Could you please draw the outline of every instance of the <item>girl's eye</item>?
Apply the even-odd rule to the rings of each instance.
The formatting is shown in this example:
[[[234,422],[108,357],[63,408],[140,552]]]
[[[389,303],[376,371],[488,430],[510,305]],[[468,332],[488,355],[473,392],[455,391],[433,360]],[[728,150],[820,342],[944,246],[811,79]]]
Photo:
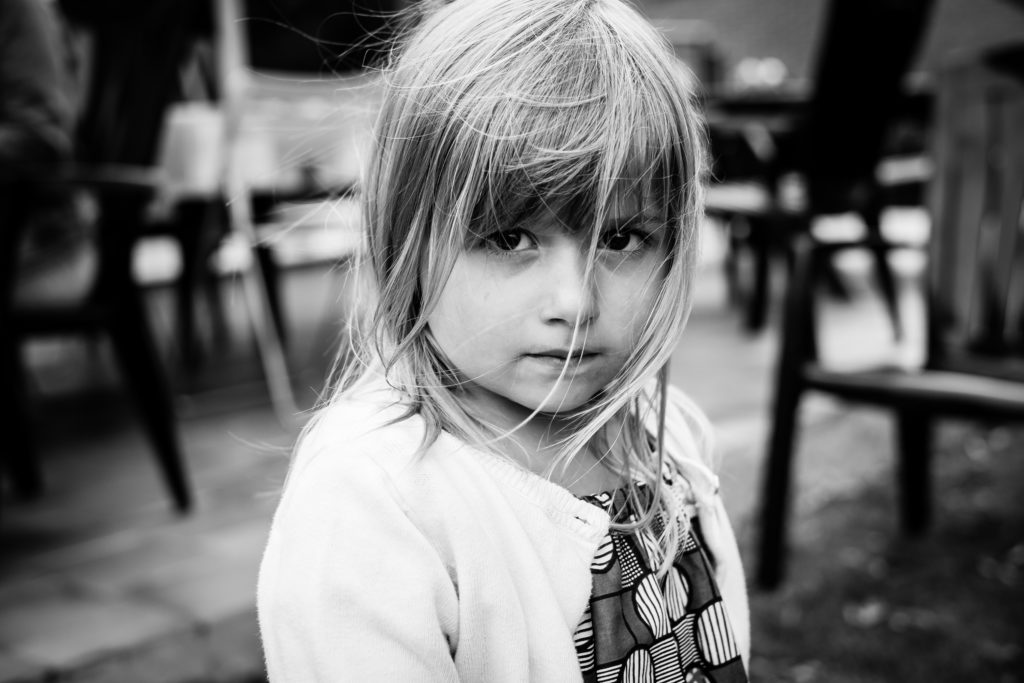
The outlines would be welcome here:
[[[498,251],[509,252],[523,251],[530,248],[533,244],[532,240],[526,232],[522,230],[507,230],[494,232],[484,238],[487,243]]]
[[[629,229],[616,229],[605,232],[601,235],[600,242],[600,247],[606,250],[625,253],[637,251],[643,246],[646,236],[638,231]]]

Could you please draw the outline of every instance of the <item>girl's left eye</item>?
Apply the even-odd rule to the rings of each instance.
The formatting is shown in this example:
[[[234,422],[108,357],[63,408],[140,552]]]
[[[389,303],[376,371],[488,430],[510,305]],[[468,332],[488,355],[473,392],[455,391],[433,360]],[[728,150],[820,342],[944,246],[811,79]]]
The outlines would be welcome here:
[[[639,250],[645,243],[647,236],[638,231],[630,229],[615,229],[603,233],[600,238],[600,247],[610,251],[630,253]]]
[[[526,250],[533,246],[533,242],[528,234],[522,230],[507,230],[505,231],[498,231],[486,236],[484,239],[487,244],[498,251],[505,252],[514,252]]]

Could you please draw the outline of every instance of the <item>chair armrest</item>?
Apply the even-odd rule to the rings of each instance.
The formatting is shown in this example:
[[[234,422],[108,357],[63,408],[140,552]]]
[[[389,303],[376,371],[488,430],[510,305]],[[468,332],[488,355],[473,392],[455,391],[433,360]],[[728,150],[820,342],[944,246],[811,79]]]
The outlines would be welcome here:
[[[94,191],[103,196],[133,196],[144,198],[152,197],[165,182],[161,170],[152,167],[115,164],[79,164],[75,163],[65,167],[52,178],[54,183],[68,185]]]
[[[921,244],[905,242],[895,242],[870,236],[860,239],[848,240],[826,241],[813,240],[809,248],[812,252],[811,257],[818,260],[830,257],[835,254],[850,249],[859,248],[857,249],[869,248],[890,251],[898,249],[910,249],[919,250],[923,248]]]

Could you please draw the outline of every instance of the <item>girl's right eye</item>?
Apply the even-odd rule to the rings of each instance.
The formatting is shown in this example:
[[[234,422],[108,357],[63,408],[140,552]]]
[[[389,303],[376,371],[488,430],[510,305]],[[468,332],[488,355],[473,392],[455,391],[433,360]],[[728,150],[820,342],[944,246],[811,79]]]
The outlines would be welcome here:
[[[486,245],[498,251],[505,252],[514,252],[523,251],[532,247],[534,242],[526,231],[518,229],[512,230],[496,231],[484,237]]]

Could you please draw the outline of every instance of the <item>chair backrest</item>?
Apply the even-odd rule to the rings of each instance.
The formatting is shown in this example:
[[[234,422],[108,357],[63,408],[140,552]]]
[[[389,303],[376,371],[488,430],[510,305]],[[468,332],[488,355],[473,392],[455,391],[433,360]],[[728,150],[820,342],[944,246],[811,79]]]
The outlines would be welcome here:
[[[61,9],[71,25],[80,27],[86,35],[83,96],[76,132],[76,158],[81,162],[150,165],[154,163],[164,115],[169,104],[177,95],[178,73],[204,11],[208,11],[203,0],[148,0],[142,3],[128,3],[115,0],[60,0]]]
[[[979,61],[952,66],[940,74],[934,144],[935,176],[930,192],[932,228],[929,274],[930,309],[929,362],[933,367],[957,369],[1024,379],[1024,79],[997,72]]]
[[[392,15],[405,3],[400,0],[245,0],[243,4],[244,28],[250,46],[249,63],[257,70],[328,76],[340,72],[360,69],[378,60],[386,53]]]
[[[208,9],[203,0],[148,0],[139,4],[117,0],[59,0],[59,7],[69,27],[69,38],[78,44],[76,74],[81,92],[74,139],[74,158],[87,182],[93,172],[136,180],[140,170],[154,167],[167,108],[179,95],[180,68]],[[100,264],[94,292],[101,300],[123,288],[130,275],[132,247],[141,233],[141,218],[153,193],[141,192],[99,195],[100,229],[98,233]],[[114,173],[113,168],[127,167],[124,173]]]
[[[813,90],[801,143],[812,207],[820,203],[834,185],[843,185],[872,178],[881,154],[888,126],[899,103],[906,75],[928,24],[932,0],[831,0],[819,40]]]
[[[217,48],[216,52],[219,93],[225,117],[225,166],[223,180],[227,195],[235,199],[255,194],[281,196],[300,195],[312,189],[347,190],[357,183],[379,97],[379,79],[372,69],[336,70],[335,50],[345,49],[327,41],[317,44],[315,35],[303,35],[299,27],[286,25],[290,12],[315,12],[323,23],[330,23],[331,10],[322,3],[308,0],[274,4],[277,9],[287,10],[276,24],[266,15],[268,3],[255,0],[215,0]],[[268,25],[275,34],[292,36],[293,56],[270,54],[280,39],[263,44]],[[229,206],[232,224],[242,227],[253,222],[245,201],[232,201]],[[300,71],[264,70],[270,67],[281,69],[291,66],[304,68]],[[376,41],[382,36],[375,34],[367,40]],[[382,0],[377,7],[390,4]]]

